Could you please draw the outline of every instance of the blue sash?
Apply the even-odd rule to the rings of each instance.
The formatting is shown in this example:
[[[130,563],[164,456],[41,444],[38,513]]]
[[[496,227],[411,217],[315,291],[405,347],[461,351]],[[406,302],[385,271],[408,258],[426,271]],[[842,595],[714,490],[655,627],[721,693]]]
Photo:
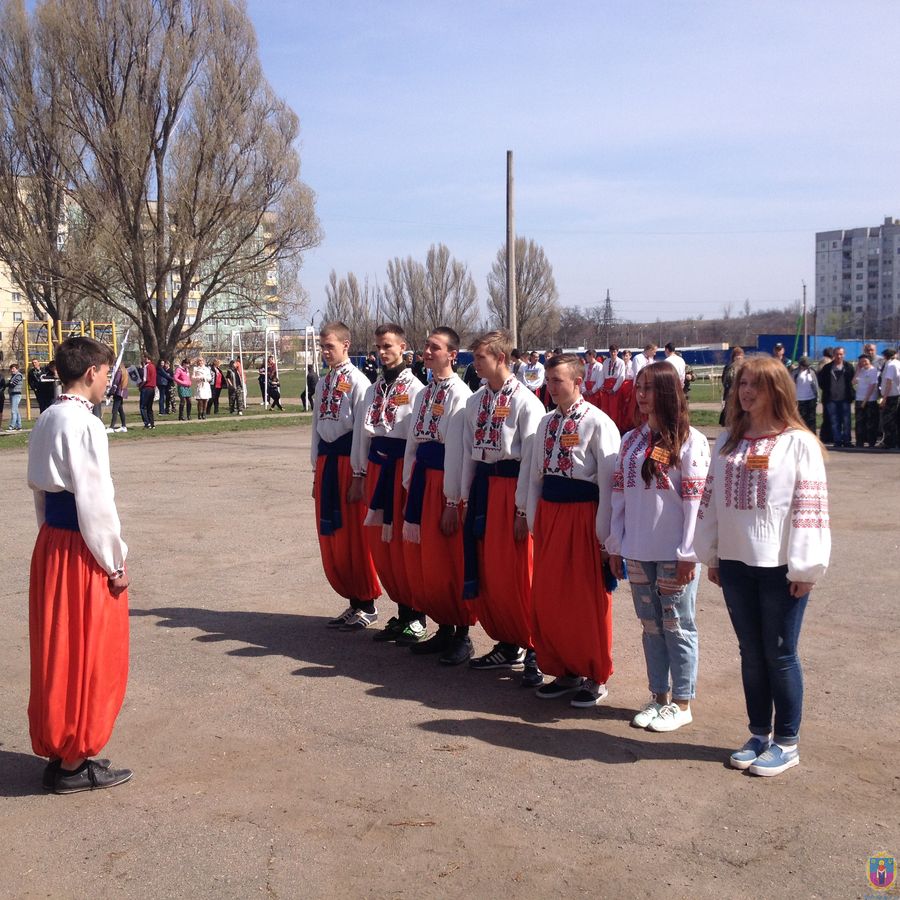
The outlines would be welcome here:
[[[404,519],[411,524],[420,525],[423,505],[427,469],[444,471],[445,444],[435,441],[427,441],[417,444],[416,459],[411,478]]]
[[[489,482],[491,477],[518,478],[520,467],[520,460],[502,460],[495,463],[478,462],[470,489],[467,510],[463,528],[464,574],[463,599],[476,599],[479,591],[479,572],[477,546],[478,540],[483,539],[486,529],[486,523],[489,494]]]
[[[80,531],[77,514],[75,495],[67,490],[56,492],[45,492],[45,521],[48,526],[73,531]]]
[[[554,475],[545,475],[542,480],[542,499],[548,502],[563,504],[586,502],[599,502],[599,488],[596,483]],[[602,567],[605,586],[607,590],[611,592],[617,588],[618,581],[613,575],[608,563],[605,560]]]
[[[400,438],[392,438],[384,436],[377,436],[372,439],[368,457],[369,461],[380,465],[380,470],[369,506],[371,510],[381,510],[383,514],[383,525],[389,525],[393,524],[394,508],[394,496],[396,476],[396,461],[404,457],[406,441]]]
[[[318,455],[326,457],[320,487],[320,512],[319,527],[321,536],[329,536],[342,527],[341,503],[338,470],[338,458],[350,456],[352,444],[352,431],[346,433],[331,443],[320,438],[318,446]]]

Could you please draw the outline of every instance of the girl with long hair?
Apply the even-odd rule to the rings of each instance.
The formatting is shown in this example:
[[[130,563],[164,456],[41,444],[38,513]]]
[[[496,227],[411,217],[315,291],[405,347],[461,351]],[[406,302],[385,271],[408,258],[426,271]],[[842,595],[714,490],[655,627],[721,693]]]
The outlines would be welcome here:
[[[710,461],[709,443],[703,434],[691,427],[687,403],[677,371],[666,362],[649,364],[640,371],[635,384],[636,405],[645,423],[624,435],[613,475],[611,532],[606,544],[613,575],[623,579],[626,559],[635,610],[642,625],[642,640],[651,697],[633,718],[632,725],[658,732],[671,732],[692,721],[691,703],[696,691],[699,643],[695,614],[699,567],[693,544],[697,515]]]
[[[699,558],[709,567],[709,581],[721,587],[740,648],[742,679],[751,736],[730,758],[730,766],[761,776],[774,776],[800,763],[798,745],[803,695],[802,673],[797,647],[804,613],[812,589],[827,569],[831,546],[823,447],[798,414],[793,383],[783,363],[770,356],[748,358],[741,366],[726,408],[726,431],[718,438],[701,504],[695,541]]]

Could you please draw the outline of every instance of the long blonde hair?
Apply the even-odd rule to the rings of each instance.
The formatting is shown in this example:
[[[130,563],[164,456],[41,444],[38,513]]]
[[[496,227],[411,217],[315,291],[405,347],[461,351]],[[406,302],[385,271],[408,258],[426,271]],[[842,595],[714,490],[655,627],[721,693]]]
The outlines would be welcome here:
[[[726,455],[736,448],[750,427],[750,416],[741,408],[739,387],[741,379],[748,378],[755,383],[757,391],[766,397],[773,420],[781,430],[792,429],[809,430],[799,414],[797,406],[795,386],[783,362],[767,355],[746,357],[735,374],[735,382],[727,398],[725,425],[728,435],[721,451],[721,455]]]

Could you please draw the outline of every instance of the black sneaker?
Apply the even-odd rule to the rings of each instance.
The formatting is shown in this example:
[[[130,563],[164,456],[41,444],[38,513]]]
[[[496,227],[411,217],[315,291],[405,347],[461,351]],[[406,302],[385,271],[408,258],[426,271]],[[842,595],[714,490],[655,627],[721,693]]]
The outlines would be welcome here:
[[[59,772],[61,765],[61,759],[54,759],[49,762],[44,770],[42,782],[43,788],[49,791],[53,790],[57,773]],[[111,763],[110,759],[104,758],[97,758],[90,761],[104,769],[108,769]]]
[[[382,630],[377,632],[373,637],[374,642],[382,642],[397,641],[402,632],[404,625],[397,617],[391,617]]]
[[[472,657],[474,653],[474,646],[471,640],[468,636],[462,637],[454,636],[448,649],[444,654],[439,657],[439,663],[449,666],[455,666],[460,665]]]
[[[582,686],[584,678],[577,676],[559,676],[551,682],[538,687],[535,692],[536,696],[543,699],[553,699],[564,696],[571,693],[576,693]]]
[[[430,639],[409,646],[410,652],[417,655],[421,655],[435,653],[442,653],[448,650],[453,640],[455,631],[453,626],[439,626],[437,631]]]
[[[66,794],[112,787],[125,783],[133,777],[133,772],[128,769],[115,770],[102,767],[92,760],[88,760],[80,769],[72,773],[67,773],[61,769],[56,774],[53,790],[55,794]]]
[[[471,659],[469,663],[470,668],[481,670],[486,670],[504,668],[517,669],[521,667],[525,657],[525,651],[517,646],[501,642],[496,644],[492,651],[476,659]]]
[[[521,680],[521,686],[528,688],[535,688],[543,684],[544,676],[537,663],[535,650],[531,649],[525,653],[523,674]]]

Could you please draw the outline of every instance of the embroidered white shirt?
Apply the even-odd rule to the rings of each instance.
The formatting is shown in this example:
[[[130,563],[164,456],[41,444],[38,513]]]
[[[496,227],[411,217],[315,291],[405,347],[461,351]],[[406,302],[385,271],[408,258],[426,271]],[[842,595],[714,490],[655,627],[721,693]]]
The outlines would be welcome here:
[[[613,392],[617,392],[625,381],[634,381],[635,376],[634,367],[634,361],[630,360],[626,362],[623,359],[623,369],[613,389]]]
[[[791,581],[816,582],[827,570],[831,546],[825,466],[818,441],[807,429],[795,429],[751,440],[744,439],[725,457],[721,453],[728,432],[719,435],[712,457],[712,462],[701,502],[695,537],[695,548],[700,561],[715,568],[721,559],[736,560],[751,566],[772,567],[787,565],[787,576]]]
[[[583,392],[583,396],[590,396],[600,390],[603,382],[602,369],[602,364],[595,362],[585,365],[585,376]]]
[[[620,444],[620,435],[617,427],[607,415],[581,398],[564,415],[557,409],[541,418],[533,444],[529,468],[530,475],[527,506],[528,524],[533,533],[538,504],[542,490],[542,480],[545,475],[556,475],[597,483],[599,490],[599,502],[596,523],[596,532],[599,542],[604,543],[609,535],[611,511],[611,487],[616,457]]]
[[[545,412],[543,405],[531,391],[511,376],[497,392],[485,385],[466,400],[459,452],[462,456],[461,485],[449,484],[445,475],[445,492],[450,496],[457,493],[462,500],[467,501],[477,462],[493,463],[503,460],[520,460],[521,464],[516,493],[516,508],[522,511],[526,510],[529,480],[528,463],[538,425]],[[448,453],[458,451],[448,446]]]
[[[313,409],[313,430],[311,444],[311,461],[314,470],[317,462],[319,439],[331,443],[354,429],[357,416],[364,414],[365,409],[363,405],[367,389],[371,386],[369,380],[348,360],[336,367],[330,369],[326,375],[319,378],[315,391]]]
[[[363,475],[367,473],[369,448],[373,437],[382,436],[406,440],[409,434],[412,421],[413,405],[416,397],[425,387],[410,369],[406,367],[397,377],[391,385],[387,385],[382,375],[366,390],[364,398],[364,412],[356,417],[351,458],[354,474]]]
[[[617,457],[612,489],[612,513],[610,534],[606,546],[609,553],[641,561],[653,562],[670,561],[698,562],[694,546],[694,535],[698,510],[710,463],[710,449],[706,437],[694,428],[690,428],[689,437],[681,449],[677,467],[659,463],[657,473],[648,486],[641,475],[641,469],[651,450],[651,431],[647,424],[625,434]]]
[[[100,566],[111,575],[124,566],[128,548],[121,537],[121,526],[114,499],[114,488],[110,472],[108,440],[103,422],[92,413],[90,402],[83,398],[65,394],[40,415],[30,435],[27,476],[29,487],[33,490],[37,522],[39,526],[45,521],[45,492],[68,491],[75,495],[79,527],[86,545]]]
[[[618,386],[620,377],[624,372],[624,362],[619,357],[614,358],[610,356],[603,361],[600,382],[600,387],[608,379],[616,379]],[[618,389],[615,385],[613,390]]]
[[[526,386],[533,390],[538,390],[543,386],[545,379],[545,368],[539,361],[533,364],[529,364],[525,365],[523,375]]]
[[[453,454],[445,448],[445,467],[444,474],[445,496],[449,500],[459,499],[446,496],[448,469],[453,469],[450,474],[450,483],[460,483],[461,454],[458,449],[461,445],[461,435],[456,434],[457,429],[462,432],[462,415],[467,400],[473,393],[455,372],[446,378],[432,381],[415,397],[404,459],[403,476],[403,486],[408,488],[411,480],[417,445],[424,442],[435,441],[448,445],[455,439],[457,451]]]

